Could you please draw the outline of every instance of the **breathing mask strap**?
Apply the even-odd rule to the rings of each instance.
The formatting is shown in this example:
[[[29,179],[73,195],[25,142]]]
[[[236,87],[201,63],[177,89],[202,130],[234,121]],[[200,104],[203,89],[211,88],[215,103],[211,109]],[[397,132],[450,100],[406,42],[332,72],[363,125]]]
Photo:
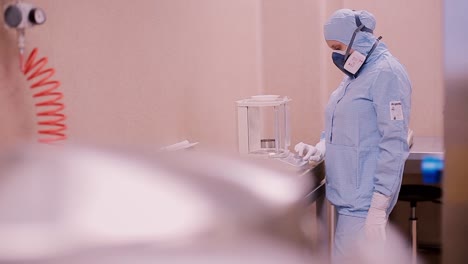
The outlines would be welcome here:
[[[357,27],[353,34],[349,44],[347,47],[345,54],[345,61],[349,58],[350,54],[350,50],[354,41],[355,37],[356,37],[357,33],[361,31],[366,32],[373,34],[373,30],[368,28],[361,22],[359,17],[358,14],[355,14],[355,19]],[[372,53],[378,44],[379,40],[383,37],[379,37],[369,53],[367,57]]]
[[[382,36],[379,36],[376,40],[374,44],[371,49],[367,55],[365,60],[364,62],[365,64],[367,60],[373,52],[378,45],[380,41],[382,38]]]
[[[359,31],[361,31],[364,26],[364,25],[361,24],[354,32],[351,39],[349,44],[348,44],[345,54],[345,61],[347,60],[350,54],[350,50],[356,36]]]

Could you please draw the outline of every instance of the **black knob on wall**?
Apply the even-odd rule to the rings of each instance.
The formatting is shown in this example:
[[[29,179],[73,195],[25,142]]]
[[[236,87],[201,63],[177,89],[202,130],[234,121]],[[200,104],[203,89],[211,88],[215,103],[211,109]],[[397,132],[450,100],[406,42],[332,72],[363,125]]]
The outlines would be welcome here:
[[[37,8],[33,8],[30,12],[28,18],[31,23],[38,25],[42,24],[46,21],[46,17],[45,12],[41,9]]]
[[[20,9],[16,6],[12,5],[5,10],[4,17],[5,23],[10,27],[18,27],[20,24],[22,20],[22,13]]]

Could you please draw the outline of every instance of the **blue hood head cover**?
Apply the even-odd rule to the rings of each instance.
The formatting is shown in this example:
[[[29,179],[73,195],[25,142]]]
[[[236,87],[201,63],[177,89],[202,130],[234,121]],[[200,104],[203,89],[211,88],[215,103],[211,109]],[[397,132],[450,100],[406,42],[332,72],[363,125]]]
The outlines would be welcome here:
[[[338,41],[346,45],[350,43],[353,34],[357,27],[356,22],[356,15],[368,31],[359,31],[356,35],[351,48],[355,49],[362,54],[367,55],[378,38],[371,33],[376,27],[376,21],[374,16],[369,12],[364,10],[354,11],[350,9],[341,9],[334,12],[324,25],[324,34],[325,40],[333,40]],[[371,58],[381,53],[385,50],[387,50],[385,45],[381,41],[371,56]]]

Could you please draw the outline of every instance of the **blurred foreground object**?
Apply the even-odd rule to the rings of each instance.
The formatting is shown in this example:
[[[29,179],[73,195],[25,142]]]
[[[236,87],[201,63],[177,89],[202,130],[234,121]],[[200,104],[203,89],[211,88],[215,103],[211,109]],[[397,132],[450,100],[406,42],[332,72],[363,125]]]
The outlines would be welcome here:
[[[110,152],[80,147],[57,148],[45,146],[29,145],[5,152],[0,157],[0,263],[156,263],[233,263],[312,263],[322,263],[320,256],[312,256],[304,251],[311,245],[300,228],[303,205],[302,201],[310,184],[304,179],[294,178],[241,161],[198,152],[160,153],[151,156],[117,152]]]
[[[266,263],[271,264],[328,263],[327,251],[319,244],[323,241],[305,216],[307,202],[305,198],[313,184],[308,177],[294,177],[278,169],[284,163],[272,162],[267,169],[257,162],[195,151],[175,151],[151,153],[124,151],[107,151],[81,147],[58,147],[27,145],[0,154],[0,263],[66,264],[149,263],[205,264],[216,263]],[[407,256],[403,242],[397,239],[389,239],[385,249],[356,242],[355,255],[349,256],[353,263],[404,263]],[[390,232],[390,238],[397,234]]]
[[[468,0],[453,0],[451,1],[442,1],[441,9],[443,13],[444,35],[443,41],[444,55],[444,94],[445,98],[443,115],[444,119],[444,143],[445,149],[444,170],[442,182],[444,197],[443,196],[442,217],[442,263],[466,263],[468,258],[467,241],[468,235],[468,191],[467,163],[468,151],[468,107],[467,103],[468,95],[468,56],[466,52],[460,53],[454,50],[460,43],[468,43],[468,34],[461,32],[466,32],[466,26],[468,22],[468,17],[465,12],[468,8]]]

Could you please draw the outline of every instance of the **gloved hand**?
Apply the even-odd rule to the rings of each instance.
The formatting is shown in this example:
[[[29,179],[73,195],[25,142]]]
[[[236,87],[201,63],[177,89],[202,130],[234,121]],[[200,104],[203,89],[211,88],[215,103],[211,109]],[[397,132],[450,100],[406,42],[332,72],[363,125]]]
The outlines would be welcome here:
[[[303,156],[303,160],[319,162],[323,160],[325,153],[326,149],[325,140],[322,139],[314,146],[306,144],[302,142],[298,143],[294,148],[297,153],[301,156]]]
[[[365,225],[365,230],[366,238],[370,240],[377,241],[386,241],[386,231],[385,229],[387,222],[388,217],[386,212],[388,208],[390,202],[390,198],[380,193],[374,192],[371,203],[366,220]]]

